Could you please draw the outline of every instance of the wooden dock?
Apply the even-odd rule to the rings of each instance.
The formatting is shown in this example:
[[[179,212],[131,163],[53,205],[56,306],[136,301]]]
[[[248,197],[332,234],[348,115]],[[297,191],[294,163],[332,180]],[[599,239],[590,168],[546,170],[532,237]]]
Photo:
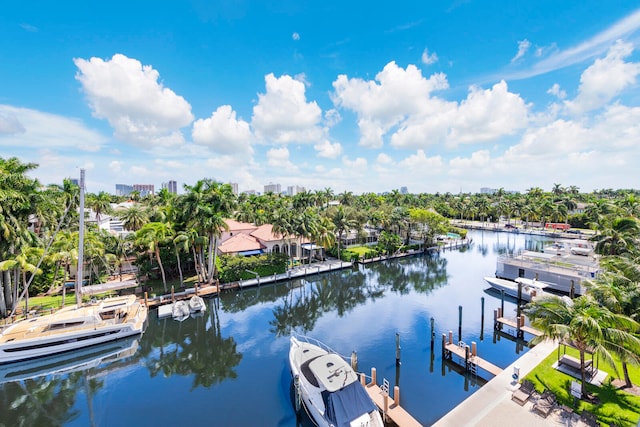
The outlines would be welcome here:
[[[371,383],[365,384],[366,380],[364,374],[360,374],[361,383],[363,384],[365,389],[371,398],[382,413],[385,424],[390,421],[398,427],[421,427],[422,425],[405,410],[399,405],[400,395],[400,391],[398,386],[394,387],[393,398],[384,390],[376,384],[376,369],[372,367],[371,374]]]
[[[516,338],[524,339],[524,333],[530,334],[536,337],[542,336],[543,332],[540,331],[527,325],[526,324],[524,315],[511,319],[503,316],[502,308],[497,308],[494,312],[494,329],[502,331],[503,327],[507,326],[514,329],[516,333]]]
[[[144,301],[148,308],[153,308],[172,303],[179,300],[185,300],[190,298],[194,295],[205,297],[216,296],[219,292],[219,285],[210,285],[196,288],[190,288],[178,293],[172,292],[171,294],[148,298],[145,292],[145,299]]]
[[[443,357],[444,359],[453,360],[451,356],[455,355],[464,361],[464,366],[466,370],[477,374],[477,369],[479,368],[495,376],[501,373],[503,369],[481,358],[477,355],[476,344],[474,341],[471,347],[462,343],[453,343],[452,338],[452,332],[449,332],[449,340],[445,334],[442,335],[442,345]]]

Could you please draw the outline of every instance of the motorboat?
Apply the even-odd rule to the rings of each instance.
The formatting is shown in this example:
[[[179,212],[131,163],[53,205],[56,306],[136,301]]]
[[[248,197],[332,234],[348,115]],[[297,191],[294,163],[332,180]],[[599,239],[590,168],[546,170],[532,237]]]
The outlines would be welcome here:
[[[290,341],[289,362],[296,389],[296,395],[303,403],[313,421],[320,427],[358,427],[362,426],[377,427],[384,427],[381,416],[376,406],[362,384],[358,380],[358,376],[347,360],[320,342],[306,337],[291,336]]]
[[[172,318],[179,320],[183,320],[187,318],[192,313],[187,302],[183,300],[179,300],[172,304]]]
[[[529,302],[538,298],[546,295],[544,288],[548,287],[550,284],[533,279],[521,278],[517,278],[513,281],[505,279],[493,277],[484,277],[484,280],[490,284],[495,289],[499,291],[504,291],[505,294],[518,299],[518,289],[521,284],[521,299],[525,301]]]
[[[8,382],[22,381],[51,375],[56,376],[85,370],[118,360],[133,356],[138,349],[140,337],[136,336],[131,337],[79,349],[70,354],[66,353],[60,353],[49,356],[8,364],[0,365],[0,384]]]
[[[206,311],[206,305],[202,297],[201,297],[197,295],[194,295],[189,299],[188,303],[190,311],[190,313],[197,313]]]
[[[65,307],[53,313],[16,322],[4,329],[0,334],[0,364],[22,361],[80,349],[136,335],[142,334],[146,326],[148,308],[133,295],[120,296],[86,302],[82,301],[82,270],[83,260],[82,251],[84,240],[84,215],[80,215],[78,258],[78,270],[76,284],[76,304]],[[84,170],[81,170],[80,187],[80,211],[84,211]]]

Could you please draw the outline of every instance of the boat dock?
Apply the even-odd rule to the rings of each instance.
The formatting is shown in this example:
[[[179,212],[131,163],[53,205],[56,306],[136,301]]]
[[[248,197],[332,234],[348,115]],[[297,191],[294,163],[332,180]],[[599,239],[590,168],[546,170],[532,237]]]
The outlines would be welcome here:
[[[494,311],[494,328],[497,330],[502,331],[504,326],[512,328],[516,333],[516,337],[523,339],[525,332],[537,337],[544,335],[542,332],[536,329],[525,324],[525,316],[521,314],[520,318],[510,319],[503,316],[502,310],[503,309],[499,308]]]
[[[393,388],[393,399],[389,394],[389,384],[385,381],[381,387],[377,385],[376,376],[376,368],[371,368],[371,382],[367,384],[365,374],[360,373],[360,377],[361,383],[371,398],[382,413],[385,424],[390,421],[398,427],[421,427],[422,425],[405,410],[399,405],[400,397],[400,391],[398,385]]]
[[[452,332],[449,331],[448,340],[446,334],[442,334],[442,343],[443,359],[452,360],[452,356],[455,355],[464,361],[464,366],[467,370],[477,375],[477,369],[479,368],[495,376],[501,373],[503,369],[477,356],[477,352],[476,343],[473,341],[471,347],[462,342],[458,343],[453,343]]]

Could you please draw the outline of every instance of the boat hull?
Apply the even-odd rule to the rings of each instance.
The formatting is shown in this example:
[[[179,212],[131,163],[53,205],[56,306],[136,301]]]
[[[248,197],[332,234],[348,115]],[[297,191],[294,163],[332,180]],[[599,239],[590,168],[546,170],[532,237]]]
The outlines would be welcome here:
[[[504,291],[505,294],[517,299],[518,297],[518,284],[514,282],[509,280],[491,277],[484,277],[484,280],[490,284],[493,288],[499,291]],[[530,303],[531,299],[531,295],[524,290],[521,294],[521,299]]]

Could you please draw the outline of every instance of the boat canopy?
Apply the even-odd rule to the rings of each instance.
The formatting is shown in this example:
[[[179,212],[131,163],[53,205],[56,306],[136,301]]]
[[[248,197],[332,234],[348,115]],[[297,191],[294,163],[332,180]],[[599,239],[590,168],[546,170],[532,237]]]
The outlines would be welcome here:
[[[353,371],[342,357],[337,354],[331,353],[318,357],[310,362],[309,367],[313,373],[326,390],[330,392],[334,392],[351,383],[357,380]]]
[[[322,394],[326,409],[326,417],[331,423],[337,427],[350,427],[350,421],[356,419],[364,414],[377,410],[376,406],[360,383],[356,381],[350,384],[338,391],[331,393],[325,390]]]

